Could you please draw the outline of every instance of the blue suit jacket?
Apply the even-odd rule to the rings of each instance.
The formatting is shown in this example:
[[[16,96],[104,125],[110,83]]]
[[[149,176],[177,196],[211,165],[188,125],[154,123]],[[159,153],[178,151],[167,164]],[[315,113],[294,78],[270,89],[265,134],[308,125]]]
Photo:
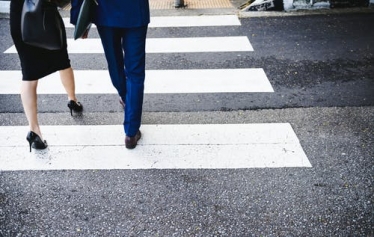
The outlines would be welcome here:
[[[148,0],[97,0],[98,4],[96,11],[92,22],[99,26],[101,26],[127,28],[145,26],[150,23],[150,15],[149,4]],[[77,20],[81,5],[84,0],[71,0],[71,23],[75,25]]]

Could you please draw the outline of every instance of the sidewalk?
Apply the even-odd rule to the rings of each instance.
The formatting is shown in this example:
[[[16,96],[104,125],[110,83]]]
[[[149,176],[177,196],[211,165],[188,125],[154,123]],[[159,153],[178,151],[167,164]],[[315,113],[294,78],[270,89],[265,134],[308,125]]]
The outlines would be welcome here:
[[[238,10],[237,7],[230,3],[230,0],[184,0],[185,7],[177,8],[174,5],[174,0],[149,0],[151,12],[152,16],[174,16],[183,15],[206,15],[213,14],[217,15],[226,14],[236,14]],[[0,18],[9,18],[10,1],[0,0]],[[69,8],[68,6],[65,10],[68,12]]]

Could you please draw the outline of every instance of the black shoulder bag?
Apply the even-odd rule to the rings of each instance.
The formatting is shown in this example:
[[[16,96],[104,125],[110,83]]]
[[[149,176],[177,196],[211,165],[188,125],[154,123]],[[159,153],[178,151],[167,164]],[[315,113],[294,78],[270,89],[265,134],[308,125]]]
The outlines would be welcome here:
[[[58,50],[62,48],[64,40],[63,37],[63,29],[61,17],[59,14],[56,3],[49,0],[25,0],[23,7],[21,19],[21,32],[23,41],[27,44],[38,47],[50,50]]]

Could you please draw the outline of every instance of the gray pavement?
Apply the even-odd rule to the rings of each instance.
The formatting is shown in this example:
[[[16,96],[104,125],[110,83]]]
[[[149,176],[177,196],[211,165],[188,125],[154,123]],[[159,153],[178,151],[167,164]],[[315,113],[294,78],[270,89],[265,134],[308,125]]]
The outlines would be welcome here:
[[[370,107],[320,108],[302,108],[248,111],[216,112],[148,112],[144,114],[143,124],[180,124],[271,123],[290,122],[313,167],[307,168],[245,169],[223,170],[136,170],[40,171],[0,172],[1,233],[5,236],[13,236],[23,234],[29,236],[122,236],[126,233],[130,236],[371,236],[373,232],[373,207],[374,107]],[[72,120],[68,114],[42,113],[39,121],[44,125],[72,124],[121,124],[122,113],[85,113],[83,117],[77,117]],[[24,114],[1,114],[0,119],[3,123],[14,126],[26,124]]]
[[[193,123],[263,123],[286,122],[291,123],[313,167],[306,168],[252,169],[226,170],[122,170],[102,171],[98,170],[84,171],[44,171],[4,172],[0,173],[0,189],[2,232],[3,236],[14,236],[22,233],[29,236],[123,236],[124,232],[128,236],[371,236],[373,232],[373,183],[374,107],[349,107],[345,108],[321,108],[218,112],[162,113],[145,113],[144,124]],[[84,121],[94,123],[111,123],[115,120],[120,121],[121,114],[96,114],[85,114]],[[57,117],[69,120],[66,114],[41,114],[41,122],[46,125],[60,123],[53,120]],[[1,120],[18,121],[22,123],[22,115],[12,114],[1,114]]]

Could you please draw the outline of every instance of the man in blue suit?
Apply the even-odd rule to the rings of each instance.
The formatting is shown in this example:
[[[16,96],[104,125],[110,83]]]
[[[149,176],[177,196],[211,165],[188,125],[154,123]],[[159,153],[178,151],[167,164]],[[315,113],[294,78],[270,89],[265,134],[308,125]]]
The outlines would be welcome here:
[[[93,18],[93,23],[96,24],[103,46],[108,65],[108,68],[112,83],[117,90],[120,97],[120,102],[124,107],[125,113],[124,117],[125,144],[127,148],[132,149],[136,147],[137,143],[141,136],[140,129],[144,91],[145,69],[145,49],[146,37],[150,16],[149,4],[148,0],[97,0],[98,4],[96,11]],[[80,8],[83,0],[72,0],[71,19],[72,24],[76,23]]]

